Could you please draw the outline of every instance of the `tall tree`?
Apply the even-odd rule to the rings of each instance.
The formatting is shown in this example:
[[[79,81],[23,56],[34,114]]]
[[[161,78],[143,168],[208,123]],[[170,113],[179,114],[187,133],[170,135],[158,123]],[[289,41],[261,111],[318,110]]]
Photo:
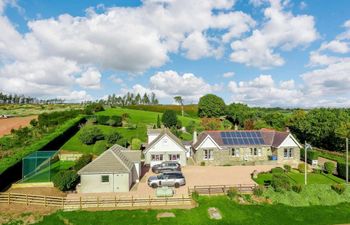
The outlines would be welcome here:
[[[174,98],[175,102],[177,102],[181,107],[181,112],[182,114],[180,115],[184,116],[184,111],[183,102],[183,98],[180,96],[175,96]]]
[[[226,114],[226,107],[225,103],[222,98],[219,97],[213,94],[208,94],[206,95],[201,97],[198,104],[198,115],[201,117],[210,117],[208,118],[214,117],[218,117],[222,116]]]

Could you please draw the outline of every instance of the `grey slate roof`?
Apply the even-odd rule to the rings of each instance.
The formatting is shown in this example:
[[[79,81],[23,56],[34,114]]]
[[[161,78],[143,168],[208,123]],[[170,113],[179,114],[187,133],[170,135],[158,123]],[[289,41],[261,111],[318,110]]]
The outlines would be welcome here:
[[[78,175],[85,174],[93,174],[114,173],[129,173],[132,169],[134,165],[138,158],[135,153],[130,154],[128,150],[118,145],[114,145],[103,153],[98,157],[87,165],[78,171]],[[141,151],[134,151],[139,153],[141,159]]]
[[[240,130],[220,131],[208,131],[202,132],[198,137],[198,141],[192,145],[195,149],[199,147],[199,146],[205,139],[208,135],[220,146],[225,146],[225,144],[224,144],[221,136],[221,132],[250,132],[248,131],[256,132],[260,132],[262,137],[264,141],[263,145],[268,146],[277,147],[288,137],[290,133],[288,132],[282,132],[269,129],[263,129],[259,130],[254,130],[244,131]]]

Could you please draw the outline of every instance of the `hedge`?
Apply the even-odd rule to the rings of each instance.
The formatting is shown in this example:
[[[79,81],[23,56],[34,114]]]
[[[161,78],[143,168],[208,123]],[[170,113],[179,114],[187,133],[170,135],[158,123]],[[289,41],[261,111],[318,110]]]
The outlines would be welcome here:
[[[28,146],[23,148],[22,150],[16,151],[9,157],[3,158],[0,161],[0,174],[1,174],[8,168],[14,165],[22,160],[22,158],[36,151],[38,151],[42,149],[46,146],[51,142],[63,135],[71,128],[78,125],[81,121],[85,119],[86,118],[82,115],[79,116],[73,119],[67,121],[67,122],[55,129],[55,131],[49,134],[48,134],[39,140]]]
[[[88,154],[85,154],[81,156],[77,161],[74,166],[74,170],[77,171],[78,171],[86,165],[92,161],[92,155]]]
[[[96,122],[101,125],[118,126],[118,127],[122,126],[122,117],[120,116],[115,115],[111,116],[103,115],[97,115],[96,118]]]
[[[337,168],[338,176],[344,179],[346,179],[346,163],[344,162],[337,162]],[[348,174],[350,178],[350,164],[348,167],[349,174]]]
[[[52,182],[55,184],[53,185],[59,189],[59,190],[64,191],[72,190],[77,185],[79,181],[79,177],[75,170],[64,170],[62,171],[60,171],[53,177]]]
[[[312,163],[312,160],[318,160],[319,154],[320,153],[315,150],[308,150],[307,153],[307,161],[310,163]],[[304,149],[301,149],[300,151],[300,155],[301,159],[305,160],[304,157],[305,159],[305,154]]]

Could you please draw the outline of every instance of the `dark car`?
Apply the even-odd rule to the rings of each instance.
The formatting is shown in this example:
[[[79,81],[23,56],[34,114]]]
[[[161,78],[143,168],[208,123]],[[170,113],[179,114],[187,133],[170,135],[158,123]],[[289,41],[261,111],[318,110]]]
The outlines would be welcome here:
[[[181,166],[178,162],[170,161],[166,161],[159,164],[153,166],[152,168],[152,172],[156,173],[160,173],[170,171],[181,171]]]
[[[175,171],[171,172],[165,172],[156,176],[153,176],[149,177],[148,181],[148,185],[153,188],[161,187],[166,186],[173,186],[176,188],[186,184],[185,178],[181,172],[179,171]]]

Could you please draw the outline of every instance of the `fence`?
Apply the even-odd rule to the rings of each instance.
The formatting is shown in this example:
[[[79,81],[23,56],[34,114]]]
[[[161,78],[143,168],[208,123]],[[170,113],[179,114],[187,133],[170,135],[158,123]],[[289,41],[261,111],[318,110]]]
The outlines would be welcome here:
[[[196,192],[201,195],[213,195],[226,194],[231,188],[235,188],[241,193],[251,193],[253,190],[257,185],[255,184],[239,184],[237,185],[213,185],[199,186],[189,187],[188,190],[189,195],[190,195],[194,192]]]
[[[149,196],[148,198],[135,198],[132,196],[128,197],[112,196],[105,197],[101,196],[96,196],[82,197],[72,198],[60,197],[37,195],[33,195],[14,193],[0,193],[0,203],[15,204],[37,205],[49,207],[58,207],[64,209],[73,209],[96,208],[130,208],[134,207],[143,208],[143,207],[148,208],[154,206],[185,206],[192,205],[192,199],[188,196],[182,195],[182,197],[158,198],[153,198]]]

